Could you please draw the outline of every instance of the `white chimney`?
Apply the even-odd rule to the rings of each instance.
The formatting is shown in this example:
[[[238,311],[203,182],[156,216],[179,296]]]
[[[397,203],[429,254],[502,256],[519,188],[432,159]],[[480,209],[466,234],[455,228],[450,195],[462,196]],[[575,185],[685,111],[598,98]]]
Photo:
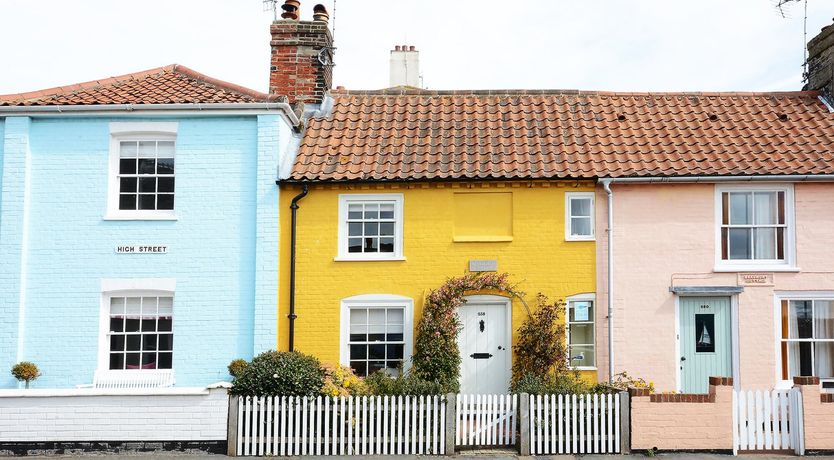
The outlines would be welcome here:
[[[406,86],[420,88],[419,53],[414,46],[401,45],[397,45],[394,50],[390,50],[390,74],[389,87]]]

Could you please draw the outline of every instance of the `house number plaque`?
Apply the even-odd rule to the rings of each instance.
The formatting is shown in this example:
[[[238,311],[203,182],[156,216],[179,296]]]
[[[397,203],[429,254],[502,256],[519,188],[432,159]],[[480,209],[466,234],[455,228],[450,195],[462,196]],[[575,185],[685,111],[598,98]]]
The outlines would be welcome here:
[[[469,272],[496,272],[498,268],[497,265],[497,260],[469,260]]]

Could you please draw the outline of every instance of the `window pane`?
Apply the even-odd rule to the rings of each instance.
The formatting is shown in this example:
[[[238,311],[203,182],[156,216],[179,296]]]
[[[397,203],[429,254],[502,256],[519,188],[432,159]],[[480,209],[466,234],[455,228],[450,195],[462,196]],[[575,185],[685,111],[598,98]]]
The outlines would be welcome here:
[[[350,323],[352,328],[354,324],[355,325],[362,325],[367,324],[367,310],[360,308],[354,308],[350,310]]]
[[[124,355],[121,353],[114,353],[110,355],[110,364],[109,369],[114,370],[120,370],[124,369]]]
[[[137,160],[130,158],[132,159],[120,159],[120,167],[119,174],[136,174],[137,168]]]
[[[365,204],[364,217],[366,219],[378,219],[379,215],[379,204]]]
[[[161,318],[158,321],[158,330],[162,332],[168,332],[172,331],[172,321],[169,316],[169,318],[165,319]]]
[[[156,160],[152,159],[138,159],[138,174],[155,174],[155,166]]]
[[[158,353],[158,360],[157,367],[160,369],[172,369],[172,353]]]
[[[379,233],[379,224],[377,223],[365,223],[364,226],[364,235],[367,236],[377,236]]]
[[[126,351],[141,351],[141,335],[127,335],[126,338]]]
[[[571,366],[575,367],[586,366],[591,367],[595,365],[594,352],[593,346],[569,346],[569,353],[571,362]]]
[[[386,353],[387,360],[388,359],[402,360],[404,356],[404,346],[401,344],[394,345],[387,345],[386,348],[387,352]]]
[[[139,192],[147,192],[154,193],[156,190],[156,177],[143,177],[139,179]]]
[[[131,317],[138,317],[141,312],[141,297],[127,297],[126,300],[126,314]]]
[[[351,253],[361,253],[362,251],[362,239],[360,238],[352,238],[348,239],[348,252]]]
[[[156,141],[139,141],[138,153],[140,158],[156,158]]]
[[[143,297],[141,302],[142,306],[142,315],[145,317],[155,317],[157,313],[157,297]]]
[[[155,351],[157,346],[157,336],[154,334],[147,334],[143,336],[142,351]]]
[[[814,375],[823,378],[830,378],[834,377],[834,342],[815,342],[815,351],[814,363],[815,367],[814,371]]]
[[[113,297],[110,301],[110,315],[120,315],[124,314],[125,310],[125,299],[121,297]]]
[[[576,236],[591,236],[591,219],[583,217],[571,217],[571,235]]]
[[[812,302],[803,300],[797,301],[790,301],[790,311],[789,334],[789,338],[812,338],[813,329],[812,314]]]
[[[173,346],[173,334],[160,334],[158,337],[158,349],[164,351],[168,351],[172,350]]]
[[[368,309],[368,324],[373,325],[378,325],[383,326],[386,322],[386,313],[385,309],[378,308]]]
[[[368,345],[368,355],[369,359],[373,359],[377,360],[385,358],[385,345],[380,344]]]
[[[374,253],[378,252],[379,238],[364,238],[364,246],[363,250],[366,252]]]
[[[362,224],[360,223],[349,223],[348,226],[348,235],[351,236],[362,236]]]
[[[380,219],[394,219],[394,203],[386,203],[384,204],[380,204]]]
[[[174,210],[174,194],[159,194],[157,197],[157,210]]]
[[[174,174],[174,158],[159,158],[157,161],[157,174]]]
[[[754,192],[755,216],[755,224],[776,224],[778,215],[777,210],[777,205],[776,192]]]
[[[729,225],[729,193],[723,191],[722,196],[722,225]]]
[[[351,361],[350,366],[358,376],[364,377],[368,375],[367,370],[366,361]]]
[[[394,325],[398,324],[400,325],[404,324],[404,310],[400,308],[391,308],[387,310],[387,323],[390,325],[394,324]],[[388,328],[391,330],[391,327]]]
[[[363,208],[362,204],[350,204],[348,207],[348,219],[362,219],[362,208]]]
[[[751,229],[747,228],[729,228],[729,251],[730,259],[751,259],[750,248]]]
[[[754,228],[755,240],[754,244],[755,250],[755,259],[776,259],[776,228]]]
[[[394,223],[381,223],[379,227],[379,234],[382,236],[393,236],[394,234]]]
[[[136,210],[136,195],[131,194],[127,195],[123,194],[119,196],[119,210]]]
[[[174,185],[175,179],[172,177],[161,177],[157,179],[157,187],[159,192],[174,192]]]
[[[152,210],[156,208],[155,203],[155,195],[151,194],[144,194],[139,196],[139,210]]]
[[[584,321],[593,321],[594,318],[593,313],[593,302],[589,301],[570,301],[569,318],[569,322]]]
[[[815,309],[814,328],[814,337],[818,339],[834,339],[834,301],[828,300],[817,300],[814,305]]]
[[[119,317],[115,318],[111,318],[110,321],[110,332],[123,332],[124,330],[124,318],[122,317]]]
[[[125,347],[125,337],[122,335],[114,335],[110,337],[110,351],[124,351]]]
[[[573,217],[577,217],[584,216],[591,217],[591,198],[573,198],[569,200],[570,204],[570,215]]]
[[[173,297],[160,297],[158,300],[158,306],[159,310],[158,311],[160,316],[166,316],[170,317],[172,313],[173,303]]]
[[[716,339],[714,323],[714,314],[695,314],[695,349],[696,353],[714,353],[716,348]]]
[[[730,194],[730,224],[752,224],[752,193],[740,193],[734,192]]]
[[[157,144],[157,156],[161,158],[174,158],[174,141],[159,141]]]
[[[791,377],[796,376],[811,376],[813,371],[812,366],[812,343],[808,342],[788,342],[790,373]]]
[[[350,345],[350,360],[364,359],[368,358],[367,357],[367,345]]]
[[[379,252],[384,253],[394,253],[394,238],[381,238],[380,243]]]
[[[152,353],[143,353],[141,363],[142,361],[141,369],[156,369],[156,353],[154,352]]]
[[[140,328],[140,320],[135,318],[129,318],[125,320],[125,332],[139,332]]]
[[[372,361],[368,363],[368,372],[371,373],[377,372],[377,371],[385,369],[385,362],[383,361]]]
[[[120,178],[120,184],[119,191],[123,193],[128,192],[128,193],[137,191],[137,178],[133,177],[128,178]]]
[[[121,141],[120,144],[120,157],[136,157],[137,153],[137,142],[133,141]]]
[[[572,324],[570,327],[570,344],[594,344],[594,337],[593,324]]]

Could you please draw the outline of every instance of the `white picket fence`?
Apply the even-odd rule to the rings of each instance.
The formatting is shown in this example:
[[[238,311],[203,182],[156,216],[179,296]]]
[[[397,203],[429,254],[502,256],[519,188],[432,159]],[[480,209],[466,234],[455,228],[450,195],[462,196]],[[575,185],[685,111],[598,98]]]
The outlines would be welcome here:
[[[516,424],[518,395],[514,394],[489,395],[485,394],[459,394],[456,398],[456,415],[455,446],[514,446],[516,442]]]
[[[733,391],[733,427],[734,453],[741,451],[772,450],[793,450],[800,455],[804,454],[804,446],[803,421],[801,393],[795,389],[790,390],[754,391]]]
[[[591,394],[579,395],[530,395],[529,414],[530,449],[532,455],[551,454],[620,453],[620,394],[609,395]]]
[[[440,396],[358,396],[331,398],[327,397],[277,397],[240,397],[238,405],[236,447],[236,455],[249,456],[278,455],[283,456],[306,455],[389,455],[444,454],[446,400]]]

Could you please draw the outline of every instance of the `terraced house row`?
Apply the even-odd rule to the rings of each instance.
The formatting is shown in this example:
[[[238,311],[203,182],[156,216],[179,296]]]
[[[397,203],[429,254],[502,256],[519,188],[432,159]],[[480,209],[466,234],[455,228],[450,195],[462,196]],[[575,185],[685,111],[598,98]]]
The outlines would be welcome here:
[[[114,381],[197,387],[228,379],[226,364],[271,349],[304,351],[326,362],[350,365],[359,375],[408,368],[425,295],[448,279],[472,272],[507,273],[527,299],[474,291],[459,310],[462,392],[501,393],[508,389],[514,340],[536,292],[565,300],[569,360],[587,379],[603,381],[623,371],[654,381],[657,390],[706,393],[710,376],[728,377],[745,388],[787,387],[794,376],[819,376],[823,389],[834,388],[834,84],[831,78],[834,27],[828,26],[809,45],[811,75],[804,91],[773,93],[624,93],[572,91],[428,91],[414,87],[413,75],[397,69],[391,88],[371,92],[332,88],[334,49],[325,11],[318,9],[312,22],[291,15],[271,25],[270,89],[267,95],[206,76],[179,65],[35,92],[0,96],[0,369],[24,360],[37,362],[42,371],[39,388],[68,388]],[[392,50],[392,64],[417,61],[413,46]],[[11,389],[19,384],[3,372],[0,386]]]

